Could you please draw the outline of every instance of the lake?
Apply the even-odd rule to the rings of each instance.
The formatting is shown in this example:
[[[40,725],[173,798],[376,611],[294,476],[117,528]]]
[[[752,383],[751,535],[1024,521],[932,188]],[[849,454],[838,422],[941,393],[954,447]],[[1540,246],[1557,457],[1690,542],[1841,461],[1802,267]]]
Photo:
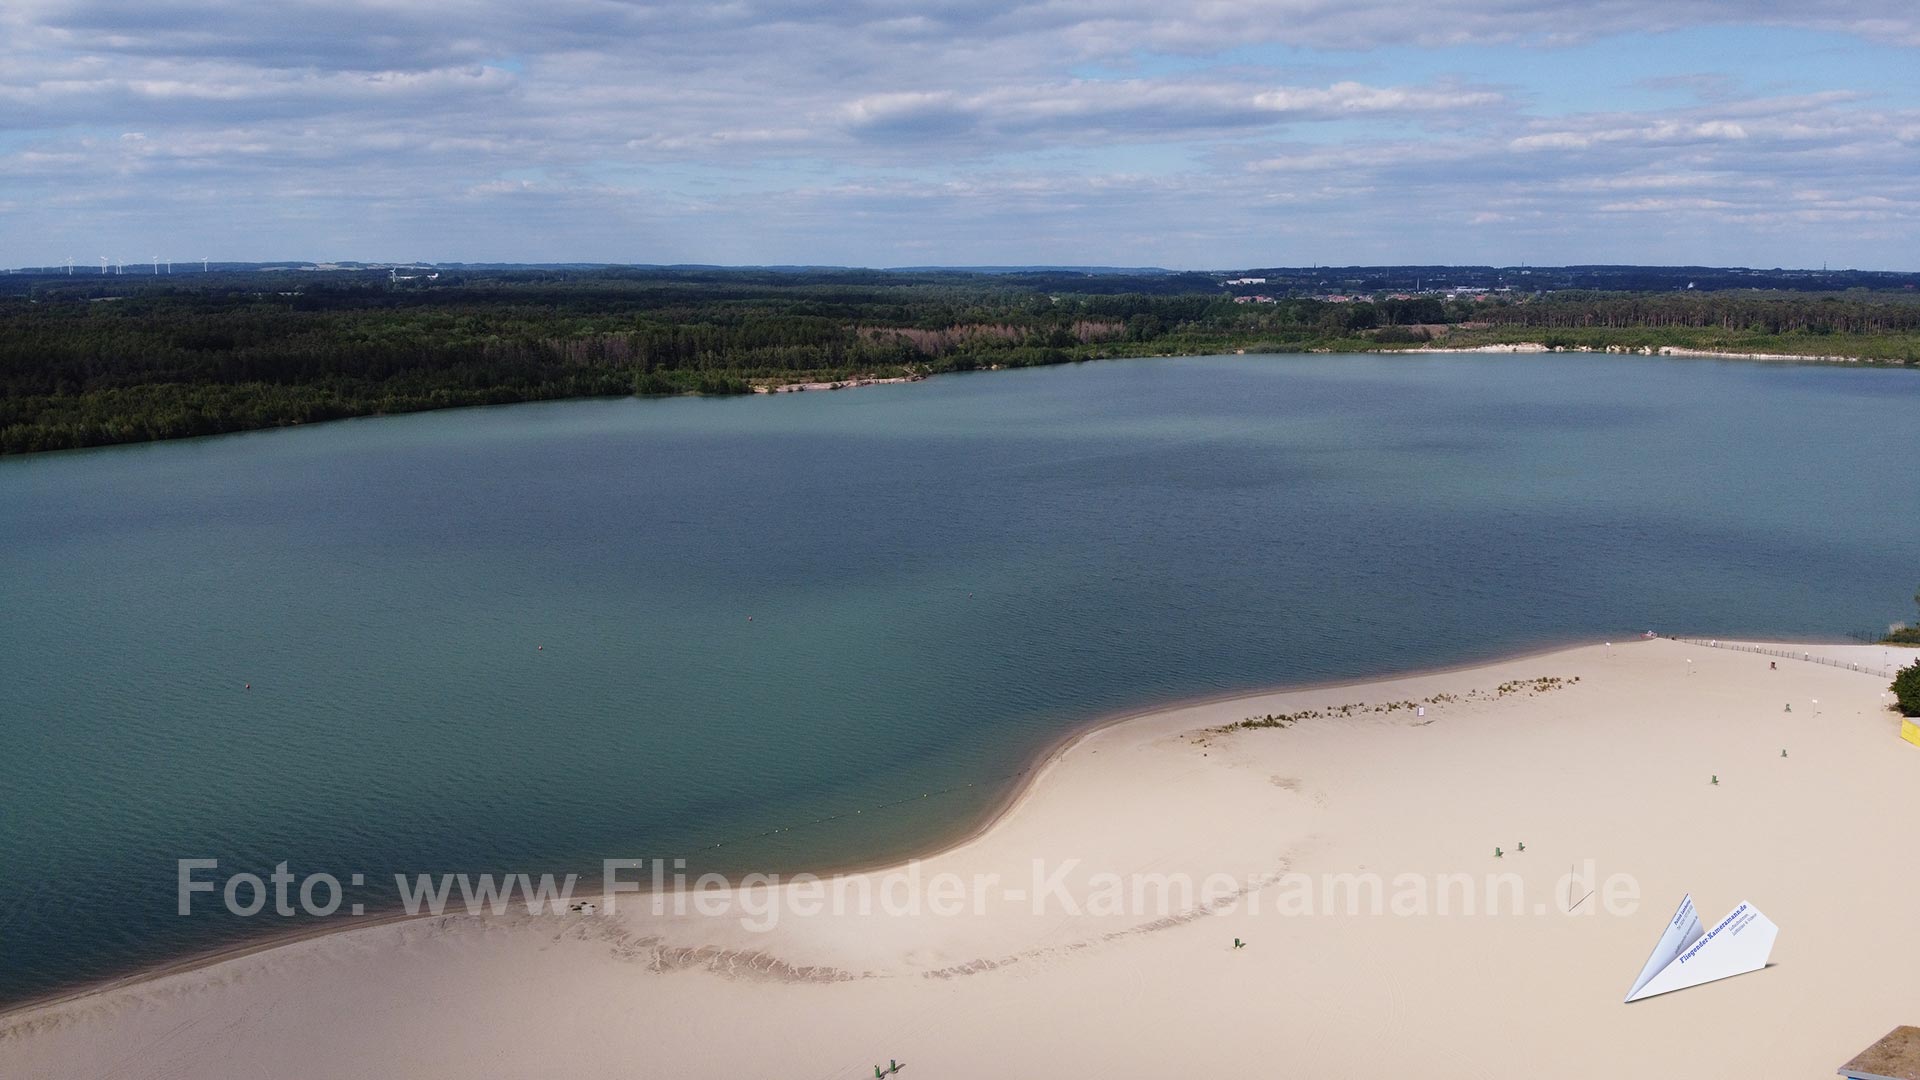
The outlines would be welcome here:
[[[578,869],[597,875],[601,858],[686,857],[692,870],[825,868],[910,854],[976,823],[1033,757],[1078,725],[1120,711],[1201,695],[1458,663],[1546,645],[1639,632],[1828,638],[1910,617],[1920,566],[1920,487],[1905,456],[1920,425],[1920,375],[1907,371],[1644,357],[1443,355],[1182,357],[943,377],[918,384],[730,399],[592,400],[422,414],[0,461],[0,999],[19,999],[282,929],[291,919],[175,914],[176,859],[218,858],[221,871],[363,873],[348,902],[391,903],[393,872]]]

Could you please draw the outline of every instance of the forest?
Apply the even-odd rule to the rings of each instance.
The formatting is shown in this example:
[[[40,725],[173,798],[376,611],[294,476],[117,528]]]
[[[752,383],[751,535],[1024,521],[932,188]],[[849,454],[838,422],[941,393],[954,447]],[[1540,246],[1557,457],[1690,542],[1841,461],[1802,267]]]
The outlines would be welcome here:
[[[1132,356],[1241,351],[1353,351],[1532,339],[1571,348],[1682,346],[1861,356],[1889,363],[1920,364],[1920,306],[1911,292],[1814,293],[1741,290],[1628,294],[1594,291],[1353,297],[1257,296],[1208,275],[1153,273],[510,268],[442,271],[236,271],[172,275],[10,275],[0,287],[0,453],[19,453],[210,434],[364,415],[567,397],[746,392],[799,382],[910,376]]]

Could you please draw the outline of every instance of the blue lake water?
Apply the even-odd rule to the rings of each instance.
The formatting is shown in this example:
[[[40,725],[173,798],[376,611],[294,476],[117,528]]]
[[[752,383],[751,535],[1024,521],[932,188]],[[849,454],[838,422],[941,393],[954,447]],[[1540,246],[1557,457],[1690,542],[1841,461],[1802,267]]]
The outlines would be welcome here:
[[[1920,375],[1904,371],[1594,356],[1252,356],[1129,361],[939,378],[921,384],[742,399],[596,400],[426,414],[0,461],[0,1001],[33,995],[281,928],[287,919],[175,915],[175,859],[219,858],[222,870],[363,873],[347,902],[391,903],[394,871],[592,869],[605,857],[687,856],[693,869],[796,869],[903,855],[975,822],[1035,754],[1079,723],[1121,709],[1241,688],[1369,675],[1650,628],[1707,635],[1835,636],[1905,617],[1920,573],[1920,485],[1903,453],[1920,429]]]

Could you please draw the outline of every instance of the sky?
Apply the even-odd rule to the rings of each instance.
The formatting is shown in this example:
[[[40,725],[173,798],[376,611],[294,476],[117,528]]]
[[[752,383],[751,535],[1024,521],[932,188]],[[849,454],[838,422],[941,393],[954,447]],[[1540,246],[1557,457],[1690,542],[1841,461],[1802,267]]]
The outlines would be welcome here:
[[[1582,0],[1396,0],[1041,0],[739,0],[725,4],[566,0],[8,0],[0,5],[0,266],[276,259],[869,265],[1088,264],[1206,268],[1363,263],[1632,263],[1920,270],[1920,7],[1907,0]]]

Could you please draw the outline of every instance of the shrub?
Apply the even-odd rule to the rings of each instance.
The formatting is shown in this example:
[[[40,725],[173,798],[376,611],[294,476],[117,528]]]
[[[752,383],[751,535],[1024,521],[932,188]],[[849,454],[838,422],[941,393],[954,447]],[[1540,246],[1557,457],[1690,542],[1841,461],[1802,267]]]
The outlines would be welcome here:
[[[1900,670],[1893,681],[1891,688],[1895,696],[1897,708],[1905,717],[1920,717],[1920,660],[1916,660],[1913,664]]]

